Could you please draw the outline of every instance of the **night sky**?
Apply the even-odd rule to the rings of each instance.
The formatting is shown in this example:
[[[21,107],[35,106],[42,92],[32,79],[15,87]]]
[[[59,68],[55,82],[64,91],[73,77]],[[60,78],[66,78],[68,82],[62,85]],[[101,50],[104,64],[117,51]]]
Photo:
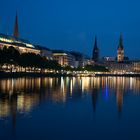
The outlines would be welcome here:
[[[91,56],[95,35],[97,35],[98,45],[100,52],[100,56],[115,56],[119,38],[121,32],[122,33],[124,41],[125,55],[134,58],[140,58],[140,1],[138,0],[0,0],[0,32],[5,33],[12,34],[16,11],[18,12],[20,37],[29,40],[33,43],[42,45],[52,49],[57,49],[72,50],[79,51],[88,55]]]

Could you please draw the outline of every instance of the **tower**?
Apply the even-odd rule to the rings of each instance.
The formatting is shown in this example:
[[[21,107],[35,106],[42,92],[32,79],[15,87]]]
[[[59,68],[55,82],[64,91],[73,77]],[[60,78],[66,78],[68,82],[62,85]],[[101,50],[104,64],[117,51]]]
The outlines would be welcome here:
[[[124,60],[124,53],[123,42],[122,35],[120,35],[119,45],[117,49],[117,61],[119,62],[123,62]]]
[[[92,59],[93,61],[98,62],[99,60],[99,50],[97,46],[97,39],[95,35],[95,41],[93,50]]]
[[[13,36],[18,38],[19,37],[18,24],[18,16],[16,12],[15,24],[14,27],[14,31]]]

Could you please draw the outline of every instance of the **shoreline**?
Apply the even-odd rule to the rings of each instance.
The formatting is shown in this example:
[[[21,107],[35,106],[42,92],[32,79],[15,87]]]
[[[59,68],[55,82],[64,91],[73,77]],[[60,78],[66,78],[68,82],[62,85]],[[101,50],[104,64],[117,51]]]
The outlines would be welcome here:
[[[140,77],[140,74],[95,74],[95,77]]]
[[[62,77],[71,76],[73,75],[63,74],[62,74],[56,73],[57,74],[51,73],[34,73],[28,72],[30,73],[25,72],[27,73],[23,72],[19,72],[11,73],[10,72],[8,73],[4,72],[0,72],[0,79],[3,78],[12,78],[27,77],[59,77],[64,76]]]
[[[0,79],[3,78],[12,78],[27,77],[140,77],[140,74],[95,74],[94,76],[88,75],[84,76],[80,75],[82,76],[71,75],[73,74],[69,74],[63,73],[65,74],[57,73],[32,73],[28,72],[30,73],[25,72],[27,73],[23,72],[11,73],[10,72],[8,73],[4,72],[0,72]]]

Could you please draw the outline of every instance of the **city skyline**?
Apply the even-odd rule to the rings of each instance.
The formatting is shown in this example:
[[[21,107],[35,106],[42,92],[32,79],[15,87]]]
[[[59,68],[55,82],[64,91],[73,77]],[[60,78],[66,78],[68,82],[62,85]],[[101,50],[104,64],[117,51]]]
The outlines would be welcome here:
[[[140,140],[139,130],[140,130],[140,63],[140,1],[136,0],[43,0],[0,0],[0,93],[0,138],[3,140],[47,140],[71,140],[75,139],[86,140],[134,140]]]
[[[100,50],[102,56],[116,56],[118,41],[121,32],[122,33],[124,42],[125,54],[131,58],[134,58],[133,54],[135,54],[135,58],[139,58],[139,48],[140,44],[139,40],[140,36],[139,31],[140,30],[139,25],[140,19],[138,15],[138,3],[131,3],[131,1],[127,2],[126,6],[126,0],[113,3],[109,0],[105,2],[101,0],[99,2],[95,1],[91,1],[85,2],[85,0],[82,0],[81,3],[77,1],[66,2],[62,0],[58,2],[54,0],[51,2],[43,0],[39,2],[34,2],[34,6],[30,6],[33,4],[33,1],[19,1],[15,0],[11,2],[12,1],[2,1],[2,7],[0,11],[0,32],[5,33],[12,34],[13,30],[14,22],[16,11],[18,12],[19,26],[19,30],[21,38],[29,39],[33,43],[42,45],[52,49],[62,49],[70,51],[72,50],[76,51],[85,52],[88,56],[92,55],[91,51],[93,48],[95,35],[97,35],[98,41],[98,46]],[[7,2],[9,3],[6,9],[3,8]],[[126,7],[124,12],[123,7]],[[101,5],[104,4],[104,7]],[[119,10],[116,8],[119,7]],[[112,11],[112,13],[109,12]]]

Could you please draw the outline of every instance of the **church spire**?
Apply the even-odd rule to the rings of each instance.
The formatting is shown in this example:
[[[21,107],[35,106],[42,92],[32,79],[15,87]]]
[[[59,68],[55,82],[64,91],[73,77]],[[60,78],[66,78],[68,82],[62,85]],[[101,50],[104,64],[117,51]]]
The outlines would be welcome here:
[[[97,37],[95,36],[94,48],[93,49],[92,60],[96,62],[100,61],[99,60],[99,50],[97,46]]]
[[[97,37],[95,35],[95,38],[94,49],[97,49]]]
[[[18,24],[18,16],[16,12],[15,24],[14,27],[14,31],[13,36],[18,38],[19,37]]]
[[[124,49],[123,48],[123,38],[121,33],[120,35],[119,44],[118,48]]]
[[[122,33],[120,36],[119,43],[117,51],[117,61],[119,62],[123,62],[124,60],[124,51],[123,44]]]

